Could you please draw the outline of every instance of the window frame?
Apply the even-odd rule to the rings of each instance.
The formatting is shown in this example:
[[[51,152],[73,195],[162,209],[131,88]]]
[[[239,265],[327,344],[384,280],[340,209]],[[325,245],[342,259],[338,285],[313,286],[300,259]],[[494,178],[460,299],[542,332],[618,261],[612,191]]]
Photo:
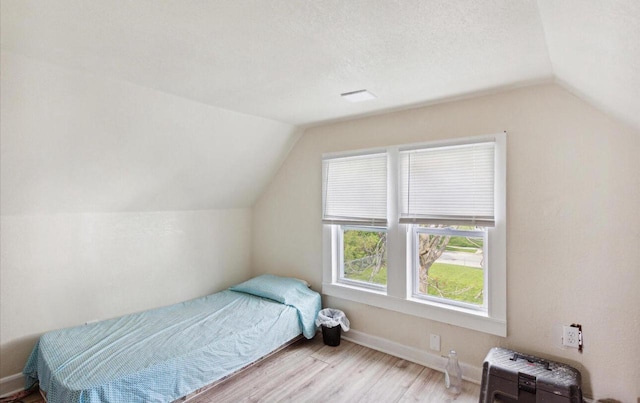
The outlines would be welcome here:
[[[506,248],[506,132],[494,134],[388,147],[381,150],[388,154],[387,175],[388,208],[387,233],[387,288],[382,290],[345,283],[339,281],[340,247],[338,240],[339,225],[323,224],[322,246],[323,264],[323,294],[343,299],[470,329],[503,337],[507,335]],[[493,141],[495,149],[495,181],[494,186],[495,208],[495,221],[493,227],[487,227],[487,244],[485,258],[487,263],[486,298],[486,310],[480,310],[436,300],[415,297],[413,287],[412,224],[400,224],[398,220],[399,186],[399,151],[412,147],[434,147],[467,144],[482,141]],[[352,151],[341,153],[324,154],[322,159],[345,155],[379,153],[381,149]]]

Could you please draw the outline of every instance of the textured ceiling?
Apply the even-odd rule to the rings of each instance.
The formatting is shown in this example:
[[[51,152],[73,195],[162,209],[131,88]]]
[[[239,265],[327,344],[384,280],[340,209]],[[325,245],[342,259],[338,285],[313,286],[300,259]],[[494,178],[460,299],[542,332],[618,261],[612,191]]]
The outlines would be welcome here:
[[[294,124],[310,124],[426,103],[554,78],[618,117],[640,128],[639,91],[640,1],[562,0],[497,1],[353,0],[294,1],[288,0],[169,1],[143,0],[58,0],[54,1],[2,0],[1,43],[5,50],[71,68],[116,78],[226,109]],[[338,94],[366,87],[380,98],[360,105],[344,102]]]

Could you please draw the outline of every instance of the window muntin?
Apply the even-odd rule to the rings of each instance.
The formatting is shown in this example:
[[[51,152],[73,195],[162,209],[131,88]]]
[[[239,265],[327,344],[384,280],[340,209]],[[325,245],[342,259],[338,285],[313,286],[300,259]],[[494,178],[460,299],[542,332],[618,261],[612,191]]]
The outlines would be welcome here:
[[[487,229],[482,227],[433,225],[412,225],[412,261],[413,297],[445,303],[472,309],[486,310],[487,302],[487,282],[488,274],[485,256],[488,245]]]
[[[386,228],[347,226],[340,226],[339,230],[340,266],[339,281],[353,285],[382,290],[386,288],[387,282],[387,232]]]

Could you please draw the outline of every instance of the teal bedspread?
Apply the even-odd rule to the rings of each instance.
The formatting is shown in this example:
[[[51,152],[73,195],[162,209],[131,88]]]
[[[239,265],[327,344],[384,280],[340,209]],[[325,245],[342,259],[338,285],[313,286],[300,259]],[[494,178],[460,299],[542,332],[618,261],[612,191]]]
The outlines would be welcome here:
[[[310,330],[305,328],[302,318],[315,317],[319,308],[320,295],[311,295],[298,307],[241,292],[227,290],[212,295],[166,307],[83,326],[49,332],[42,336],[36,345],[23,371],[28,388],[39,381],[41,389],[46,392],[49,403],[75,403],[110,402],[114,403],[153,402],[171,402],[231,373],[268,354],[305,331],[308,335]]]

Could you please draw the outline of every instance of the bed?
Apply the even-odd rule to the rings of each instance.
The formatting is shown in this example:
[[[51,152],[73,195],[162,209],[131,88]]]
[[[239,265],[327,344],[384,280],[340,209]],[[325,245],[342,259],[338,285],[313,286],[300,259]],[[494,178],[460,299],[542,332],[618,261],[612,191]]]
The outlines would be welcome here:
[[[170,402],[188,395],[213,382],[229,375],[279,348],[302,334],[311,339],[316,331],[315,318],[320,308],[320,295],[308,288],[301,280],[269,275],[263,275],[215,294],[165,307],[82,326],[48,332],[41,337],[34,348],[23,371],[28,389],[38,382],[49,403],[138,402]]]

